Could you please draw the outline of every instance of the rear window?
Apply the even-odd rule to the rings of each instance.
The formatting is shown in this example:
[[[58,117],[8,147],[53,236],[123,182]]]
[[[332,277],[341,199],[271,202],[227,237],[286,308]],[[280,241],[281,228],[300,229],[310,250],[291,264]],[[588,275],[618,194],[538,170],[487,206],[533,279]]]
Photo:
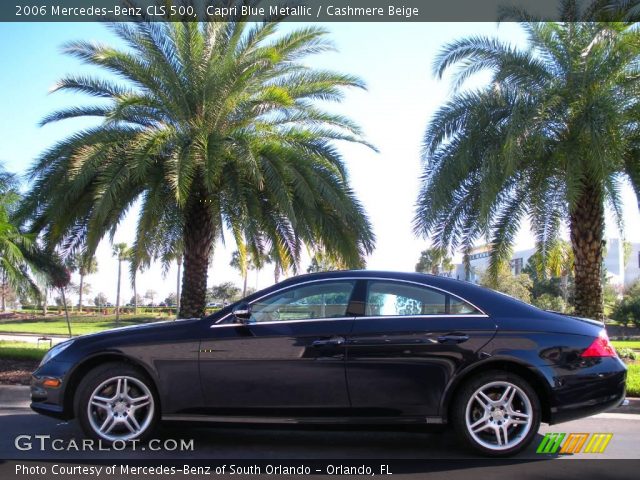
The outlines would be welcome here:
[[[469,314],[478,314],[482,313],[470,304],[445,292],[429,288],[397,282],[371,281],[368,287],[365,315],[370,316],[405,316],[428,315]]]

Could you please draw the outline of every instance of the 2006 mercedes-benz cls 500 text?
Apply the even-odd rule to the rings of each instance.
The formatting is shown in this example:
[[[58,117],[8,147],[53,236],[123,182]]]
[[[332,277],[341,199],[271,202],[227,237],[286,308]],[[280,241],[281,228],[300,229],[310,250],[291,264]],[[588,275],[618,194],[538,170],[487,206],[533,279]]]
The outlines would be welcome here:
[[[51,348],[31,378],[32,408],[37,412],[65,419],[77,418],[87,435],[106,441],[145,439],[160,420],[384,424],[452,425],[464,444],[492,456],[512,455],[526,447],[536,434],[541,422],[556,423],[597,413],[619,405],[624,400],[626,368],[610,345],[602,323],[543,311],[502,294],[466,282],[423,274],[362,271],[337,271],[295,277],[258,292],[207,317],[129,327],[74,338]]]

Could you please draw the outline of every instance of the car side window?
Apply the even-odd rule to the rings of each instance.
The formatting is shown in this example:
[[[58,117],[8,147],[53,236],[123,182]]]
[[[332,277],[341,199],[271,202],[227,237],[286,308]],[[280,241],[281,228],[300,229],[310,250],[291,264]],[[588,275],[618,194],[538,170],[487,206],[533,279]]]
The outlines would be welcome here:
[[[480,313],[477,309],[465,302],[444,292],[442,292],[425,287],[416,286],[397,282],[371,281],[368,288],[365,313],[368,316],[401,316],[424,315],[469,314]]]
[[[449,314],[482,314],[478,309],[466,302],[456,297],[450,296],[449,299]]]
[[[338,281],[334,282],[320,282],[292,288],[260,300],[251,305],[251,323],[314,319],[337,318],[346,316],[348,304],[355,285],[355,281]]]

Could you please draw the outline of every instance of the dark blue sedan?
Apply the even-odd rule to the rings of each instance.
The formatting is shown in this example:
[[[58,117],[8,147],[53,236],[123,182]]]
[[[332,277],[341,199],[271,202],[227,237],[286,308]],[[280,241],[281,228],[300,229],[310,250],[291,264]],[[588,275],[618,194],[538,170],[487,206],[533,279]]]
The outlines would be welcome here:
[[[384,424],[452,425],[465,445],[492,456],[512,455],[529,445],[542,422],[555,423],[590,415],[615,407],[624,400],[626,368],[610,344],[602,323],[543,311],[502,294],[461,281],[421,274],[366,271],[342,271],[306,275],[288,279],[204,318],[142,325],[83,336],[55,346],[46,356],[32,378],[32,408],[37,412],[65,419],[77,418],[87,435],[107,442],[147,438],[159,420]]]

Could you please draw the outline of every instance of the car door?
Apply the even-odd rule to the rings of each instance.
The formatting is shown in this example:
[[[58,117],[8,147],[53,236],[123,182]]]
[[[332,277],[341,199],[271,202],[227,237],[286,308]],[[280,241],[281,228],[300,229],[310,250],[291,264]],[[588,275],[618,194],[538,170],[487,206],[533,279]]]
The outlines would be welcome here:
[[[281,415],[295,413],[302,415],[322,415],[332,410],[348,409],[349,405],[344,366],[346,341],[354,322],[354,315],[349,312],[349,304],[356,282],[351,280],[320,280],[289,287],[253,301],[249,306],[251,315],[244,325],[231,316],[220,324],[212,325],[206,338],[201,341],[199,361],[201,382],[207,409],[211,412],[256,415]]]
[[[477,351],[495,335],[496,325],[487,315],[463,300],[447,292],[410,282],[371,279],[366,282],[364,315],[357,318],[348,342],[346,367],[349,391],[352,407],[361,414],[380,415],[405,415],[434,416],[439,414],[440,401],[446,386],[457,370],[474,359]]]

